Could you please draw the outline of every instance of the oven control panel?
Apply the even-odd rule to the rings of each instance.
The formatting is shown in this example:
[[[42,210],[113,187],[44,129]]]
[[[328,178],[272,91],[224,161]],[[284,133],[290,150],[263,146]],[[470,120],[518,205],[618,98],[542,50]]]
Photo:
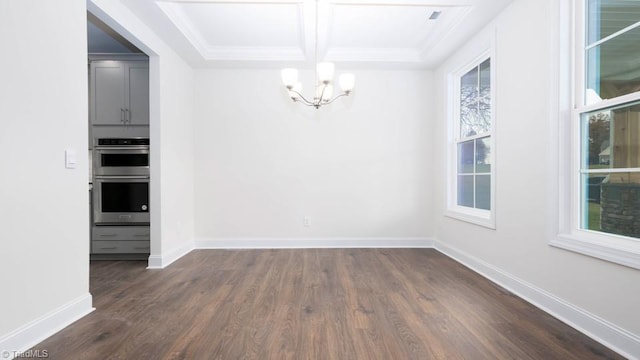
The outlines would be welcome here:
[[[149,138],[99,138],[97,142],[97,146],[130,146],[149,145]]]

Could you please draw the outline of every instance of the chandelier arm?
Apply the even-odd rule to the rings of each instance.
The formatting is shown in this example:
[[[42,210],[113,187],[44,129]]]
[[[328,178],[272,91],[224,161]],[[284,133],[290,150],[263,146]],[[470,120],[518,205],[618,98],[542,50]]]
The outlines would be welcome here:
[[[322,84],[322,90],[319,97],[317,101],[318,104],[322,104],[323,102],[323,98],[327,84],[323,83]]]
[[[346,92],[343,92],[343,93],[335,97],[327,102],[323,103],[323,105],[327,105],[330,104],[339,98],[344,96],[348,96],[350,94]]]
[[[304,97],[300,92],[293,90],[288,90],[298,95],[300,98],[301,99],[296,99],[292,97],[293,101],[299,101],[305,105],[310,106],[315,106],[315,104]]]

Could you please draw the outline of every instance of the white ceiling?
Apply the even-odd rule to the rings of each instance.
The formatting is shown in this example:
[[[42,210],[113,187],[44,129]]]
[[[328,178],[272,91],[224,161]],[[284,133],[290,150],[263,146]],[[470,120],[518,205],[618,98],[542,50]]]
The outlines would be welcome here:
[[[312,66],[317,51],[318,59],[354,66],[393,68],[433,68],[496,16],[512,0],[318,0],[318,43],[315,32],[316,2],[312,0],[128,0],[122,2],[128,7],[194,67],[255,67]],[[428,20],[433,11],[442,11],[438,20]]]

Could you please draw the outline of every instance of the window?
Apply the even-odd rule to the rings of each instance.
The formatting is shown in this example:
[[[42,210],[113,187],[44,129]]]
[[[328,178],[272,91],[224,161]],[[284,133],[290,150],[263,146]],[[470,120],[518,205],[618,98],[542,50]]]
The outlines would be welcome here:
[[[493,227],[493,174],[492,133],[493,125],[492,102],[492,82],[491,59],[486,55],[452,76],[453,102],[454,106],[451,123],[452,145],[450,152],[451,166],[449,186],[448,215],[491,227]]]
[[[602,0],[576,0],[575,7],[574,52],[574,101],[571,130],[573,151],[571,170],[570,198],[567,210],[572,214],[564,235],[551,244],[640,269],[640,152],[640,56],[640,48],[636,45],[640,39],[640,1]]]
[[[637,60],[640,56],[640,48],[634,45],[640,40],[640,21],[637,21],[640,14],[640,3],[636,1],[602,0],[587,0],[583,2],[585,23],[581,41],[582,79],[583,86],[578,88],[576,121],[580,121],[580,197],[580,229],[640,238],[640,100],[640,65]],[[636,14],[636,16],[620,16],[620,14]]]

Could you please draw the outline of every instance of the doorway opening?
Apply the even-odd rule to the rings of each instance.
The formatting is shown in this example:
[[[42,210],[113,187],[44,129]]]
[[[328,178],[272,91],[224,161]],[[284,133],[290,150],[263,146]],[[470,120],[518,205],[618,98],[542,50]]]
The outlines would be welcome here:
[[[154,210],[151,205],[151,154],[154,148],[150,137],[150,107],[149,56],[106,23],[91,12],[87,12],[87,37],[89,84],[88,144],[90,205],[90,259],[95,260],[147,260],[151,253],[151,214]]]

